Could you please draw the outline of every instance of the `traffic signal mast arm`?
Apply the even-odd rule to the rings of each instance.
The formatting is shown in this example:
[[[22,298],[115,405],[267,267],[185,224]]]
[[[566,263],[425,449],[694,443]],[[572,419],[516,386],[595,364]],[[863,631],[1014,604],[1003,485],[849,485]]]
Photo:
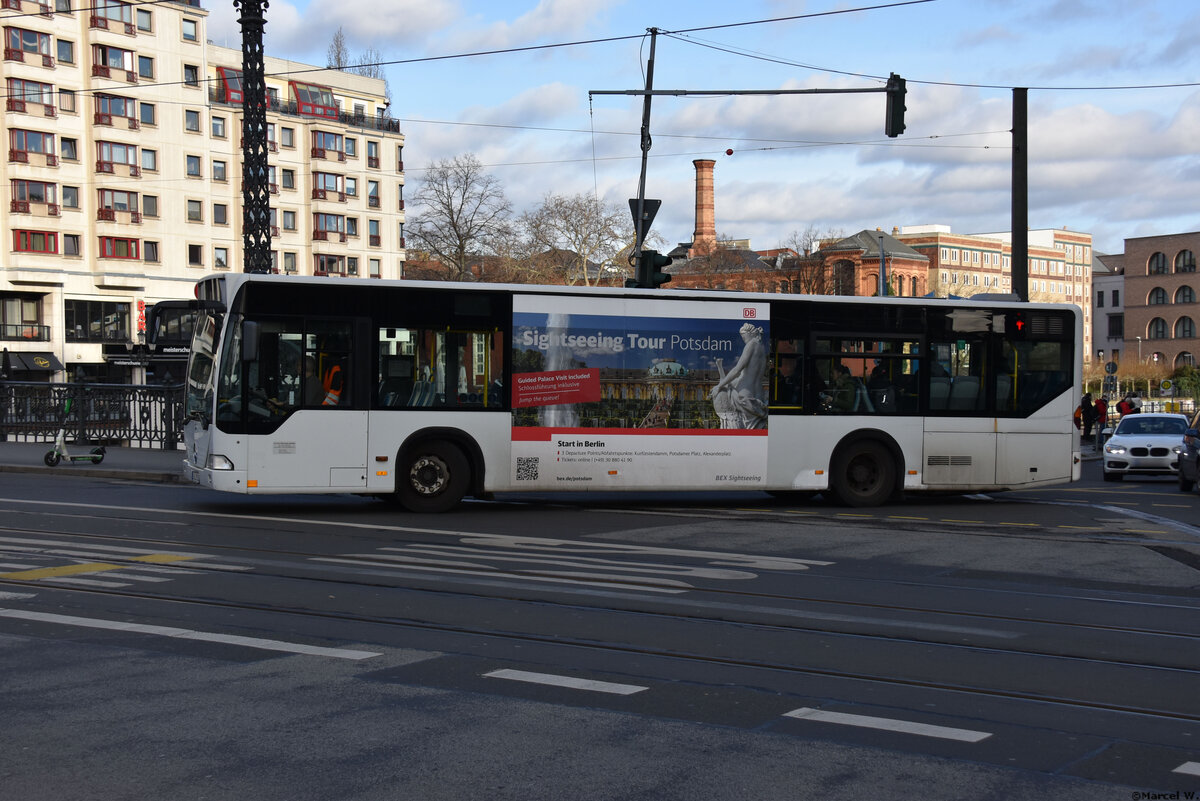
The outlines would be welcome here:
[[[895,73],[891,73],[885,87],[875,88],[799,89],[737,90],[678,90],[656,89],[620,90],[590,90],[588,95],[694,96],[767,95],[826,94],[887,92],[887,106],[885,120],[885,133],[890,137],[898,136],[906,127],[904,121],[906,81]]]

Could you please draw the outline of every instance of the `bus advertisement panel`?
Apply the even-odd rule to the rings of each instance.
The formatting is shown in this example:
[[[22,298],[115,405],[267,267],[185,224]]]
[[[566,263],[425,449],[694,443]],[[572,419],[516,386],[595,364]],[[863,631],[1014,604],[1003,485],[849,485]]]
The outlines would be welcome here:
[[[767,480],[767,346],[769,342],[769,305],[763,302],[663,301],[653,299],[518,295],[513,298],[512,391],[512,486],[527,489],[761,488]]]

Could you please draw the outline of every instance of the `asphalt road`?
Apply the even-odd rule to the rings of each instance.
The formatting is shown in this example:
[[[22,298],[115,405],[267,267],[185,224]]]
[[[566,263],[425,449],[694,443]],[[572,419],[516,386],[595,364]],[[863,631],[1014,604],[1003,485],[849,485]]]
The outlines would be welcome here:
[[[1131,798],[1133,793],[1200,792],[1200,531],[1188,522],[1199,499],[1162,480],[1103,484],[1090,463],[1078,485],[994,496],[927,498],[867,511],[753,495],[502,498],[438,516],[408,515],[379,502],[352,497],[243,498],[179,485],[57,472],[4,474],[0,487],[0,713],[0,791],[13,798],[511,799],[835,798]]]

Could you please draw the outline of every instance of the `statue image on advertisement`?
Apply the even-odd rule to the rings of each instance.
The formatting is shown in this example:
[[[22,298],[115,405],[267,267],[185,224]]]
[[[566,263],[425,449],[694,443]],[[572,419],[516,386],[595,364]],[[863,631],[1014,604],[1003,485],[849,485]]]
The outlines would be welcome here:
[[[724,371],[722,360],[718,359],[716,363],[721,377],[709,394],[723,429],[765,429],[767,422],[767,401],[765,380],[767,360],[765,348],[762,341],[763,329],[750,323],[745,323],[739,331],[745,344],[738,361],[728,372]]]

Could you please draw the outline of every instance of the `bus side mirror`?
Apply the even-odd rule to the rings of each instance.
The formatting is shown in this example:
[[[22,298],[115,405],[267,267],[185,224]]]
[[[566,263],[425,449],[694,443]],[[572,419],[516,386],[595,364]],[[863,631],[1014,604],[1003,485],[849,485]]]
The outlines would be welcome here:
[[[257,361],[259,356],[259,322],[248,320],[242,321],[242,335],[241,358],[243,362],[248,362]]]

